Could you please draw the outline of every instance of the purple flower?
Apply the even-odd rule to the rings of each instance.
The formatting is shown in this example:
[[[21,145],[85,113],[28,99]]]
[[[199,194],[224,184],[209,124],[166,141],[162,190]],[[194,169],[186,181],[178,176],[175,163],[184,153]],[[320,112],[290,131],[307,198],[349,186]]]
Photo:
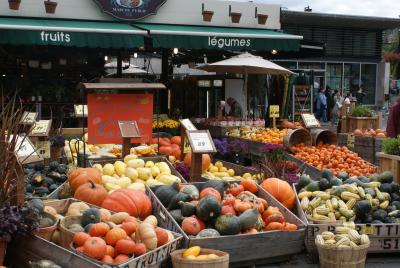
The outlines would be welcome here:
[[[180,173],[185,180],[188,180],[189,178],[189,171],[190,173],[189,167],[187,167],[183,162],[179,162],[175,164],[175,166],[176,170]]]
[[[261,152],[266,153],[268,153],[275,150],[283,150],[283,145],[281,144],[264,144],[261,148]]]
[[[213,139],[216,149],[221,155],[224,155],[228,153],[228,142],[226,138],[221,138],[223,139],[214,138],[216,139]]]
[[[296,175],[298,174],[292,173],[288,173],[286,174],[287,180],[291,183],[297,183],[299,179],[300,178]]]
[[[229,152],[238,153],[247,154],[249,150],[249,146],[248,146],[247,142],[238,139],[234,139],[230,141],[228,145]]]

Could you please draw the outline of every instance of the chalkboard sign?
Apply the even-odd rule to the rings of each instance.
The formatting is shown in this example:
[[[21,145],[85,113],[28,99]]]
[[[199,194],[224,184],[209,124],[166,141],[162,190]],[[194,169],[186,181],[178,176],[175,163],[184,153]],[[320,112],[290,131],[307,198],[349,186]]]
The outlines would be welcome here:
[[[280,110],[280,109],[279,105],[270,105],[269,110],[270,114],[269,112],[269,117],[272,118],[279,118]]]

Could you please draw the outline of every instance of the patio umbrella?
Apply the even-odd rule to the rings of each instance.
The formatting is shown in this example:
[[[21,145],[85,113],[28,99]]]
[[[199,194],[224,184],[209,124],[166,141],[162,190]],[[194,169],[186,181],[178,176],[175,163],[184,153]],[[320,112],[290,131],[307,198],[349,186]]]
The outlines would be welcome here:
[[[196,68],[210,72],[223,73],[233,73],[244,74],[244,86],[243,90],[247,100],[247,86],[248,74],[260,74],[283,75],[290,75],[294,73],[289,70],[282,67],[272,62],[246,52],[237,56],[228,59],[198,67]]]

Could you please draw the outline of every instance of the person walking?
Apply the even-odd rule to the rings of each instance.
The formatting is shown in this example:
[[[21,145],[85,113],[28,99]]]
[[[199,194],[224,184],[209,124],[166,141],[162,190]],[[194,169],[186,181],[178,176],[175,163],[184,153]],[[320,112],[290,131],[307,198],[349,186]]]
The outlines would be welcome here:
[[[318,120],[325,122],[327,122],[327,99],[325,93],[325,89],[320,89],[320,91],[317,97],[316,110],[317,108],[317,116]]]
[[[388,118],[387,122],[387,126],[386,130],[388,138],[389,137],[398,137],[396,136],[400,135],[400,99],[399,97],[396,101],[396,103],[391,107]]]
[[[336,89],[334,92],[333,99],[332,119],[332,125],[337,127],[341,113],[342,103],[343,103],[343,99],[341,95],[339,90]]]

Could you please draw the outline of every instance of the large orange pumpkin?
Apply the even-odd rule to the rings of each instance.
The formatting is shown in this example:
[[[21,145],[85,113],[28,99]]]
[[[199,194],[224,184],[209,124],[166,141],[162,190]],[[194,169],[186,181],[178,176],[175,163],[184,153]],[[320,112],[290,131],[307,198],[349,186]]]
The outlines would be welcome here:
[[[205,172],[208,168],[211,162],[211,159],[209,155],[207,154],[202,154],[202,172]],[[185,155],[184,160],[185,166],[186,164],[189,168],[191,165],[191,161],[192,153],[190,152]]]
[[[130,189],[119,189],[108,195],[102,204],[102,207],[116,212],[126,212],[135,217],[142,219],[144,219],[152,213],[152,205],[149,197],[144,193],[136,190]]]
[[[106,252],[106,243],[103,239],[96,237],[89,237],[85,242],[83,246],[83,253],[93,258],[100,260],[105,256]]]
[[[68,175],[68,179],[72,192],[76,191],[78,187],[90,181],[91,181],[97,184],[101,184],[102,182],[101,175],[99,171],[97,169],[93,168],[79,168],[72,170]]]
[[[167,155],[171,155],[173,150],[170,145],[166,146],[161,146],[159,149],[160,154]]]
[[[96,184],[89,180],[89,182],[79,186],[76,190],[73,198],[98,206],[102,206],[101,205],[108,194],[107,190],[101,185],[100,184]]]
[[[293,190],[290,185],[286,182],[280,179],[276,178],[269,178],[265,180],[264,180],[261,185],[263,189],[269,193],[279,201],[286,207],[290,209],[294,208],[295,200],[295,195]]]
[[[171,143],[179,145],[181,145],[181,137],[179,136],[175,136],[171,138]]]

